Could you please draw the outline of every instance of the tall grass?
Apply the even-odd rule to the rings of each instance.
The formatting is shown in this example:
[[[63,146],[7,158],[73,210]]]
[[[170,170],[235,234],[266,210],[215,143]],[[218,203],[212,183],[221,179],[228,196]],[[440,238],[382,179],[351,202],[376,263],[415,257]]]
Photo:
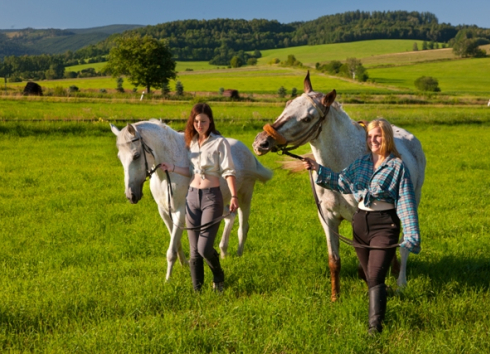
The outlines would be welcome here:
[[[385,331],[375,339],[367,336],[367,292],[364,283],[356,277],[356,257],[353,249],[342,247],[341,300],[331,304],[327,253],[324,235],[317,217],[306,173],[292,174],[279,168],[282,157],[272,154],[259,158],[263,164],[275,170],[273,180],[255,187],[249,234],[243,258],[232,255],[223,261],[226,277],[226,291],[221,297],[211,291],[211,273],[206,269],[206,288],[200,296],[192,293],[188,268],[177,265],[170,283],[164,283],[166,265],[165,254],[169,239],[146,184],[144,198],[136,205],[129,204],[124,197],[123,172],[116,155],[115,139],[106,123],[83,124],[46,122],[41,124],[1,123],[0,196],[0,349],[5,352],[230,353],[408,353],[480,353],[490,351],[488,307],[490,303],[488,279],[489,183],[489,122],[459,124],[453,115],[452,124],[444,124],[447,111],[434,109],[430,113],[425,107],[398,115],[400,122],[421,140],[428,161],[420,213],[423,245],[422,254],[409,257],[408,289],[389,297]],[[217,129],[250,145],[260,127],[220,122]],[[479,121],[481,110],[460,112],[467,122]],[[350,225],[343,223],[340,232],[350,236]],[[229,243],[231,251],[238,247],[234,236]],[[396,289],[395,278],[389,277],[388,284]],[[347,111],[362,115],[363,107]],[[411,122],[410,116],[422,117],[418,122]],[[183,248],[188,253],[188,244],[184,235]],[[308,146],[298,152],[308,152]]]

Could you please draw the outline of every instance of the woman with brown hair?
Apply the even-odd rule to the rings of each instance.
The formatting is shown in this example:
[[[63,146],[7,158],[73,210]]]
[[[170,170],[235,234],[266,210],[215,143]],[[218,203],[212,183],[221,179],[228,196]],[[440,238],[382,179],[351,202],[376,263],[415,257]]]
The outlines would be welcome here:
[[[186,225],[190,228],[206,224],[220,217],[223,213],[224,203],[220,188],[220,176],[224,177],[232,195],[229,206],[230,212],[235,212],[239,207],[236,187],[235,170],[228,141],[218,133],[215,127],[212,111],[209,105],[202,103],[198,103],[193,107],[187,123],[184,135],[191,167],[181,167],[165,163],[160,164],[162,169],[177,173],[191,178],[190,186],[187,194],[186,205]],[[222,292],[224,287],[224,273],[220,264],[219,254],[214,248],[214,243],[220,222],[204,229],[187,231],[190,245],[190,265],[193,287],[195,291],[200,291],[204,281],[204,259],[209,266],[213,274],[213,289]]]
[[[359,158],[340,173],[336,173],[308,158],[303,159],[305,168],[315,170],[318,176],[316,182],[320,186],[346,194],[353,194],[358,203],[358,209],[352,220],[354,244],[361,265],[364,271],[369,289],[369,333],[381,332],[386,309],[386,290],[385,279],[389,265],[395,254],[400,231],[400,223],[403,227],[404,238],[400,246],[416,254],[420,252],[420,235],[416,201],[414,191],[409,172],[396,148],[391,124],[384,119],[377,119],[370,122],[366,127],[367,135],[367,147],[370,153]]]

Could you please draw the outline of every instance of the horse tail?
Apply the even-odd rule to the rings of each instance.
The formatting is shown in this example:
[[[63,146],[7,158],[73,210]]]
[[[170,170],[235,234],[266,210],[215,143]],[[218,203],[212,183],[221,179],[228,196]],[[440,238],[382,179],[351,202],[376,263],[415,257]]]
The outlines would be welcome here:
[[[255,174],[254,172],[256,179],[257,179],[263,183],[264,183],[271,179],[273,175],[273,171],[265,167],[254,157],[256,163]]]

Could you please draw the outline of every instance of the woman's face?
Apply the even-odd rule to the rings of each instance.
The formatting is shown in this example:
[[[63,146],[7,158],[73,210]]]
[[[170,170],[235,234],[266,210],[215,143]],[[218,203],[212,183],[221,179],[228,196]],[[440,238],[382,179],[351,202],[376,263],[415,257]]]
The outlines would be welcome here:
[[[194,127],[200,136],[201,135],[206,135],[210,125],[210,119],[207,114],[202,113],[197,115],[194,119]]]
[[[376,127],[368,132],[367,141],[367,143],[372,153],[374,153],[380,155],[381,153],[381,148],[383,141],[382,131],[380,127]]]

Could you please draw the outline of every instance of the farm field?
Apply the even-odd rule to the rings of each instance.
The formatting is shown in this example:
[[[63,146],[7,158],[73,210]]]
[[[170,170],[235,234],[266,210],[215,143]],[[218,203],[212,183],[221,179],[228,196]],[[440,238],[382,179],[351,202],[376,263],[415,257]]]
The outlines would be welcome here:
[[[212,293],[210,285],[199,297],[192,292],[188,268],[177,265],[171,281],[164,283],[166,267],[165,253],[169,239],[146,184],[144,199],[132,206],[124,197],[123,170],[116,156],[115,138],[106,123],[0,123],[1,179],[4,187],[0,193],[1,264],[0,291],[0,349],[7,352],[52,352],[185,353],[192,352],[295,353],[356,352],[377,353],[481,353],[490,351],[488,307],[490,303],[488,244],[489,221],[490,115],[482,108],[344,105],[352,119],[373,118],[380,114],[410,130],[421,140],[428,162],[420,212],[423,246],[422,254],[409,257],[407,290],[389,296],[385,331],[375,339],[367,336],[367,288],[357,277],[355,252],[342,244],[341,301],[331,304],[327,253],[324,235],[318,220],[306,173],[293,174],[280,168],[281,157],[272,153],[258,158],[264,165],[274,170],[274,178],[266,184],[256,186],[252,207],[251,226],[243,257],[236,257],[236,226],[230,241],[231,256],[223,261],[227,287],[222,297]],[[240,139],[249,147],[263,123],[244,120],[220,122],[217,126],[225,135]],[[344,222],[340,232],[350,237],[350,226]],[[247,117],[236,105],[234,116]],[[387,283],[396,290],[396,280],[390,276]],[[188,243],[184,235],[183,248],[188,255]],[[206,281],[210,283],[210,272],[206,268]],[[305,153],[310,149],[303,147],[298,152]],[[183,124],[171,125],[179,130]]]
[[[412,40],[370,40],[345,43],[339,43],[309,46],[303,46],[275,49],[261,51],[263,57],[258,60],[258,64],[266,64],[276,57],[282,60],[286,60],[289,55],[293,55],[305,65],[314,67],[317,62],[324,63],[334,60],[344,61],[350,57],[354,57],[363,61],[366,58],[396,53],[411,52],[413,48],[413,43],[416,42],[420,51],[422,48],[422,41]],[[422,56],[430,51],[421,51]]]
[[[198,70],[205,70],[216,69],[217,66],[211,65],[207,62],[179,62],[178,60],[176,67],[177,72],[182,72],[187,69]],[[99,73],[103,67],[108,63],[103,61],[102,63],[98,63],[84,64],[66,67],[64,71],[73,71],[77,72],[89,68],[94,68]]]
[[[400,67],[374,68],[368,71],[371,78],[375,79],[377,83],[407,89],[413,89],[415,80],[421,76],[431,76],[438,79],[440,88],[442,93],[447,94],[469,93],[472,94],[484,94],[490,97],[490,57],[488,58],[482,58],[442,62],[413,64]]]
[[[154,118],[166,120],[186,120],[194,102],[150,100],[140,101],[138,99],[88,99],[73,97],[64,98],[38,97],[20,97],[16,99],[0,99],[0,121],[16,123],[22,121],[107,121],[111,122],[122,121],[132,122]],[[345,103],[344,108],[354,120],[371,120],[375,117],[383,117],[397,124],[413,124],[435,122],[439,124],[474,123],[482,123],[490,121],[490,110],[484,105],[434,105],[426,104],[422,105],[406,104],[361,104]],[[211,102],[216,120],[233,121],[238,124],[246,125],[275,120],[283,110],[285,102]],[[337,101],[342,103],[342,94],[338,92]]]

